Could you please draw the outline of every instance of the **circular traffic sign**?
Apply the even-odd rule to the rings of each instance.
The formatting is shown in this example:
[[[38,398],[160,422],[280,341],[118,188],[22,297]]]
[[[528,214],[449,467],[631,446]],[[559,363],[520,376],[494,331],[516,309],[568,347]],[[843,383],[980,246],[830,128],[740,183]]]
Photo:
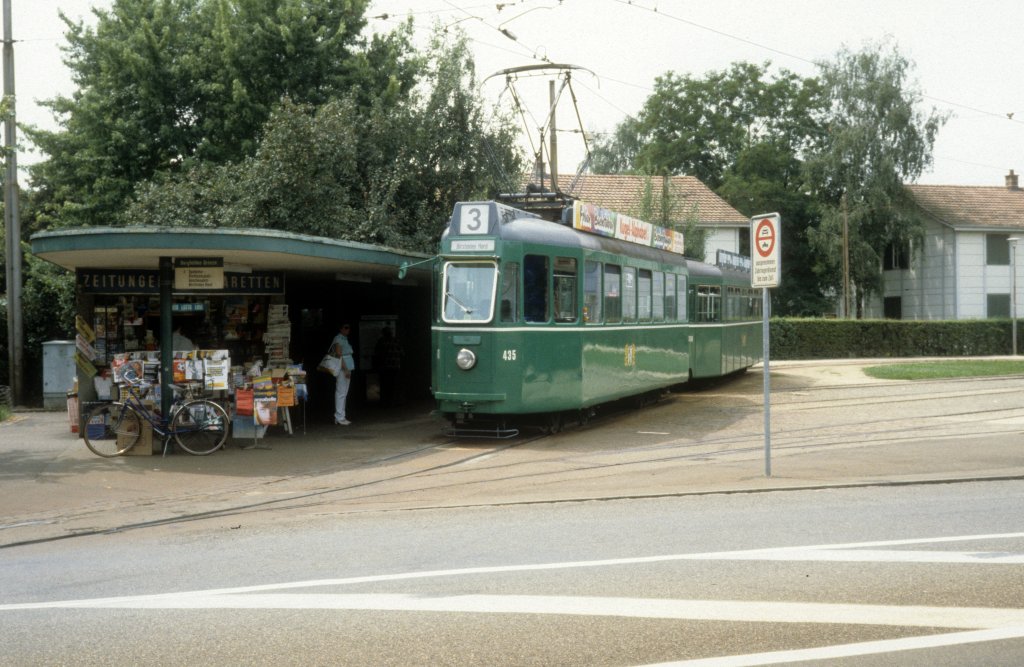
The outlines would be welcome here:
[[[766,218],[761,220],[756,224],[755,231],[755,245],[759,255],[766,258],[770,256],[774,250],[776,239],[776,231],[771,218]]]

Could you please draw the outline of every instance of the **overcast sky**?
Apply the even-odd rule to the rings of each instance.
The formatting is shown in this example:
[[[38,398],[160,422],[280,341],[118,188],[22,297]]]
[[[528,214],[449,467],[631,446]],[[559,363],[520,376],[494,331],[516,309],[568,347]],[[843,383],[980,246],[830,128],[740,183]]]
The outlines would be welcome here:
[[[954,114],[938,136],[933,170],[920,178],[924,184],[1002,185],[1007,170],[1024,171],[1024,88],[1021,84],[1024,3],[1020,0],[861,0],[856,3],[837,3],[821,0],[520,0],[512,2],[472,0],[375,0],[368,13],[371,29],[389,30],[411,12],[425,41],[434,21],[463,28],[471,37],[480,79],[506,68],[543,62],[566,63],[587,69],[572,75],[580,119],[588,134],[611,132],[622,119],[637,112],[652,90],[655,77],[669,70],[698,77],[710,70],[723,70],[736,61],[767,62],[805,76],[817,73],[813,62],[830,58],[844,45],[856,50],[890,36],[911,63],[926,106]],[[56,16],[59,8],[73,18],[89,18],[90,7],[110,8],[112,0],[13,0],[18,122],[54,127],[48,112],[35,102],[74,90],[62,62],[63,25]],[[571,172],[584,154],[576,113],[566,93],[558,112],[560,172]],[[534,142],[546,111],[549,75],[520,81],[516,86],[527,107],[526,129]],[[483,84],[484,99],[503,105],[511,104],[501,75]],[[20,164],[36,161],[36,156],[22,155]]]

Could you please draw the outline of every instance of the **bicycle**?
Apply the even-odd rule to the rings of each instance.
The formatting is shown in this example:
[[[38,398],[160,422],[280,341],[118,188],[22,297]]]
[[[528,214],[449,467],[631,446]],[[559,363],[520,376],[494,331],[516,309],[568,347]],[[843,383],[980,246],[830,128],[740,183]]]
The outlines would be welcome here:
[[[169,437],[173,437],[182,449],[192,455],[208,455],[221,448],[226,440],[230,420],[225,408],[212,400],[194,397],[191,388],[172,384],[170,388],[185,395],[171,407],[169,418],[158,415],[145,406],[137,393],[129,390],[125,401],[108,403],[97,407],[90,411],[85,421],[84,438],[86,446],[95,454],[108,458],[123,454],[136,444],[142,432],[142,418],[150,423],[154,432],[163,437],[165,446]],[[149,386],[132,370],[126,369],[122,376],[129,385],[147,390]]]

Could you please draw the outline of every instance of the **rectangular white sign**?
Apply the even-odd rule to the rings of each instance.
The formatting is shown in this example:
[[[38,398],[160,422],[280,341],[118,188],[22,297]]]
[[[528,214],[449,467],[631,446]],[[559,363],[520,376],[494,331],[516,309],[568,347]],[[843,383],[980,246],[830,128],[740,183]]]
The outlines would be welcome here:
[[[781,255],[780,251],[781,221],[778,213],[754,216],[751,220],[750,234],[752,247],[751,258],[751,287],[771,288],[779,285],[781,273]]]
[[[451,250],[454,252],[493,252],[495,249],[495,242],[492,240],[453,240],[451,243]]]

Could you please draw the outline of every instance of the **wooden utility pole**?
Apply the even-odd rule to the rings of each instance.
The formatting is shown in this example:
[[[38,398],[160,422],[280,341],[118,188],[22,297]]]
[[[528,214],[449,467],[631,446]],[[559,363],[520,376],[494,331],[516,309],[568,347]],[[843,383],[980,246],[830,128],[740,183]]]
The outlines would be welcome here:
[[[550,160],[552,191],[558,192],[558,183],[557,178],[558,172],[557,149],[556,105],[555,80],[549,80],[549,87],[550,115],[549,123],[550,141]]]
[[[845,191],[842,196],[843,224],[842,253],[843,251],[843,316],[846,320],[851,318],[850,295],[850,271],[849,248],[849,235],[848,220],[847,199]]]
[[[4,186],[4,217],[6,238],[6,281],[8,340],[8,372],[14,405],[23,404],[23,364],[22,279],[21,232],[18,205],[16,126],[15,107],[14,60],[11,0],[3,0],[4,41],[3,46],[3,88],[4,98],[10,106],[5,121],[6,176]]]

